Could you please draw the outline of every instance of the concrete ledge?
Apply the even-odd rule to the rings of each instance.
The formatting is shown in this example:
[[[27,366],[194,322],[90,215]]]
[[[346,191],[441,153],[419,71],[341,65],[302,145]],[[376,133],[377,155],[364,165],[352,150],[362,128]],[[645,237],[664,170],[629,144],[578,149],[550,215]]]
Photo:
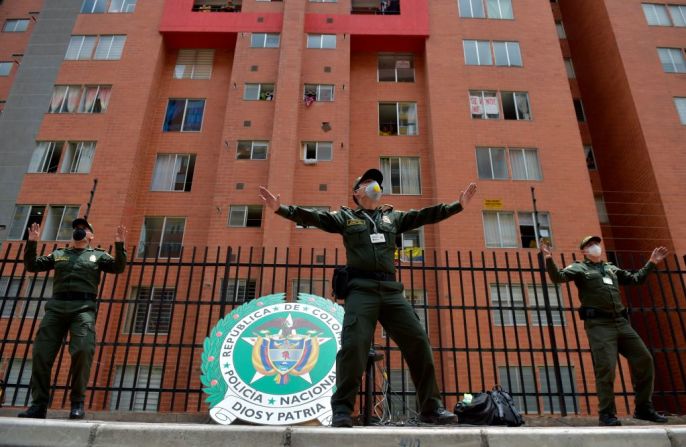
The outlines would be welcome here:
[[[686,426],[601,427],[520,427],[516,428],[494,427],[364,427],[349,429],[335,429],[327,427],[280,427],[224,426],[209,424],[107,422],[103,421],[33,420],[14,418],[0,418],[0,446],[116,447],[131,446],[170,447],[184,446],[223,447],[228,445],[270,447],[331,447],[342,445],[353,447],[430,447],[434,446],[477,447],[576,447],[580,446],[619,447],[686,447]]]

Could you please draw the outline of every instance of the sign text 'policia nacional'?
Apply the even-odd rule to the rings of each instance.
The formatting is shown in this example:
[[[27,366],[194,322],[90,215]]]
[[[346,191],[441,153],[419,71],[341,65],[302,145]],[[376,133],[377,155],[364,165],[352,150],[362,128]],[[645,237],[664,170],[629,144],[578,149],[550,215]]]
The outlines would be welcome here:
[[[300,293],[297,302],[285,302],[285,293],[255,299],[235,309],[214,327],[205,341],[201,368],[202,372],[201,381],[207,394],[211,417],[218,423],[229,424],[236,419],[259,424],[272,425],[295,424],[315,419],[328,426],[331,419],[330,399],[336,384],[335,359],[340,343],[343,315],[343,307],[318,296]]]

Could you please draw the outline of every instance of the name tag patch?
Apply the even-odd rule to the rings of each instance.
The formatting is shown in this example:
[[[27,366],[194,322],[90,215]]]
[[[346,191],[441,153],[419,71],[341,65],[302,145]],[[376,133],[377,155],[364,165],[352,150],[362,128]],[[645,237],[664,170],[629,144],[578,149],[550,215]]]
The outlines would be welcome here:
[[[365,221],[361,219],[350,219],[346,221],[346,226],[348,226],[365,225]]]
[[[70,260],[68,256],[55,256],[54,258],[55,262],[66,261]]]

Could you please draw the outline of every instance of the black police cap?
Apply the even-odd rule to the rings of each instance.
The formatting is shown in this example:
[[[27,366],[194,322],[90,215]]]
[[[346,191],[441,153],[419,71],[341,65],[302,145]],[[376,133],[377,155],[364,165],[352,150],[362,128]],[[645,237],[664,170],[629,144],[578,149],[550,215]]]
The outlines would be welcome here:
[[[353,187],[353,191],[357,190],[359,186],[363,181],[370,179],[376,181],[381,186],[383,182],[383,174],[377,169],[373,168],[368,170],[360,177],[356,179]]]
[[[72,221],[72,228],[77,228],[77,226],[82,225],[87,226],[90,230],[90,231],[94,233],[94,230],[91,224],[84,218],[77,218]]]

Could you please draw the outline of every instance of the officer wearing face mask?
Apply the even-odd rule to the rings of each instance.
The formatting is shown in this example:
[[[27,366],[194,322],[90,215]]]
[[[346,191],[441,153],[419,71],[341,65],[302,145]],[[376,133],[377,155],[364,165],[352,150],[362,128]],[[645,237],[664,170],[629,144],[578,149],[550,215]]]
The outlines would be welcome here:
[[[661,423],[667,422],[667,418],[654,411],[652,400],[654,373],[653,358],[642,340],[629,323],[627,311],[621,301],[619,289],[619,285],[639,285],[644,283],[648,275],[668,254],[666,247],[659,247],[654,250],[647,264],[637,272],[629,272],[602,260],[601,238],[597,236],[588,236],[581,241],[580,248],[584,253],[584,260],[575,262],[560,271],[553,260],[550,245],[541,243],[541,250],[546,260],[547,272],[552,282],[559,283],[574,281],[578,289],[581,302],[579,312],[587,334],[593,358],[597,392],[599,397],[599,424],[603,426],[617,426],[622,424],[617,418],[614,395],[614,387],[617,353],[627,358],[636,395],[634,418]]]
[[[123,272],[126,264],[126,254],[124,244],[126,233],[125,227],[119,225],[115,237],[115,258],[99,248],[92,248],[90,244],[94,237],[92,225],[84,218],[77,218],[72,222],[73,232],[71,246],[57,250],[46,256],[37,256],[37,243],[40,233],[40,225],[36,223],[31,225],[24,255],[25,270],[29,272],[40,272],[54,269],[53,296],[48,302],[33,346],[31,387],[32,403],[28,409],[17,416],[27,418],[45,418],[49,403],[52,365],[66,335],[70,333],[69,349],[71,357],[71,404],[70,419],[81,419],[85,416],[84,401],[95,345],[95,304],[101,272],[118,274]]]
[[[260,196],[267,206],[281,216],[304,226],[315,226],[325,231],[342,235],[346,253],[348,278],[344,320],[341,338],[341,348],[337,355],[336,391],[331,400],[333,427],[352,427],[352,413],[376,325],[378,320],[399,347],[408,365],[417,392],[420,422],[443,425],[457,423],[456,416],[444,408],[436,381],[434,361],[427,336],[411,306],[403,295],[403,285],[395,279],[395,236],[425,225],[439,222],[461,211],[477,191],[474,182],[454,202],[405,212],[391,210],[389,206],[381,206],[383,175],[378,169],[370,169],[354,181],[353,198],[358,208],[341,207],[339,211],[327,212],[292,206],[281,205],[279,197],[260,186]]]

